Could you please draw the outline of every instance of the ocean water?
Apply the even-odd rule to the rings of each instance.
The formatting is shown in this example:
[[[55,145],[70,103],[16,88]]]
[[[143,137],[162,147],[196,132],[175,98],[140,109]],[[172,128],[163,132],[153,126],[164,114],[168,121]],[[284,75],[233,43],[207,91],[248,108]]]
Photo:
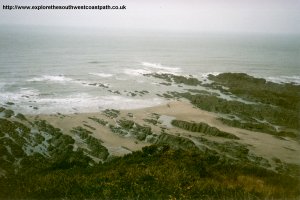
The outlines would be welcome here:
[[[144,76],[149,73],[169,73],[181,75],[191,75],[203,80],[211,73],[215,74],[225,72],[243,72],[254,76],[266,78],[267,80],[280,83],[289,82],[300,84],[300,37],[296,35],[271,35],[215,34],[149,33],[145,32],[135,33],[112,31],[49,28],[41,27],[16,27],[2,26],[0,30],[0,104],[4,105],[8,102],[16,103],[11,107],[26,114],[53,113],[96,112],[108,108],[122,109],[139,108],[161,104],[166,101],[157,95],[167,91],[178,90],[178,86],[163,87],[159,83],[164,81]],[[143,95],[132,96],[130,92],[146,90],[150,92]]]

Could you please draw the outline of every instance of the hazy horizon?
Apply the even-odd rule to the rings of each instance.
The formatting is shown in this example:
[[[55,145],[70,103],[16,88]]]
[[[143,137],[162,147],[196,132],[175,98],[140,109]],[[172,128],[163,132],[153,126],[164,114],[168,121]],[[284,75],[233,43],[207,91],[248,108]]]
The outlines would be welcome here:
[[[136,0],[110,1],[100,2],[94,0],[90,1],[46,0],[41,1],[31,0],[18,0],[14,1],[8,0],[4,0],[1,5],[0,20],[1,25],[13,25],[60,27],[68,27],[91,28],[105,30],[138,31],[159,31],[182,32],[207,32],[244,33],[262,33],[275,34],[279,33],[292,34],[300,34],[300,15],[299,11],[300,7],[300,0],[285,1],[281,0],[247,1],[239,1],[235,0],[223,1],[211,1],[203,0],[199,1],[191,0],[183,2],[178,0],[172,1],[168,0],[162,1],[141,2]],[[77,11],[73,10],[7,10],[3,9],[2,5],[53,5],[59,5],[126,5],[126,10],[81,10]]]

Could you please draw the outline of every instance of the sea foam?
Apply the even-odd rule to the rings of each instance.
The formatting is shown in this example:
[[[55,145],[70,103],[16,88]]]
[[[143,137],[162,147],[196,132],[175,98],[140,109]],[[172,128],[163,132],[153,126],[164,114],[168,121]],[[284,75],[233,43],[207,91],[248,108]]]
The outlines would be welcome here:
[[[108,78],[113,76],[113,74],[105,73],[89,73],[89,75],[99,76],[100,77],[104,78]]]
[[[299,85],[300,85],[300,76],[276,76],[278,77],[272,76],[274,77],[266,77],[266,80],[271,82],[278,83],[293,83]]]
[[[51,82],[62,83],[69,82],[73,81],[73,79],[66,77],[63,75],[54,76],[52,75],[42,75],[44,76],[36,77],[32,78],[27,80],[27,81],[32,82],[47,82],[45,81]]]
[[[39,95],[40,94],[38,90],[26,88],[21,88],[17,91],[13,92],[6,91],[8,92],[1,92],[0,95],[0,103],[4,103],[10,101],[11,101],[15,103],[21,103],[25,101],[29,101],[29,100],[33,101],[37,99]]]
[[[23,110],[22,108],[23,113],[28,114],[26,113],[33,114],[51,114],[59,112],[65,114],[70,114],[76,112],[85,113],[94,112],[98,112],[108,108],[115,109],[134,109],[155,106],[163,103],[163,100],[158,98],[146,99],[137,99],[129,98],[118,96],[108,96],[98,97],[89,95],[89,94],[82,93],[80,94],[74,95],[62,98],[42,98],[36,99],[36,106],[39,108],[35,110],[30,108],[23,105]]]
[[[101,111],[108,108],[115,109],[134,109],[154,106],[164,103],[163,99],[154,97],[149,99],[137,98],[133,98],[121,96],[114,95],[100,96],[92,95],[88,93],[78,93],[70,95],[64,96],[60,96],[42,95],[36,90],[26,88],[22,88],[17,91],[11,92],[0,93],[0,103],[5,104],[5,102],[13,102],[16,104],[11,107],[16,111],[25,114],[54,114],[58,112],[66,114],[70,114],[76,112],[82,113],[97,112]]]
[[[152,63],[146,62],[142,62],[141,64],[148,69],[151,68],[153,69],[151,70],[157,70],[154,72],[159,73],[177,73],[181,72],[181,68],[175,67],[171,67],[163,66],[162,64],[158,63]],[[160,71],[157,71],[158,70]]]
[[[151,70],[143,69],[133,69],[127,68],[123,70],[124,74],[132,76],[140,76],[144,74],[148,74],[153,72]]]
[[[179,74],[177,73],[181,72],[181,68],[175,67],[167,67],[160,64],[146,62],[142,62],[141,65],[144,67],[142,68],[137,68],[139,69],[133,68],[127,68],[123,70],[124,74],[132,76],[140,76],[146,74],[157,73],[161,74],[165,73],[170,74]]]

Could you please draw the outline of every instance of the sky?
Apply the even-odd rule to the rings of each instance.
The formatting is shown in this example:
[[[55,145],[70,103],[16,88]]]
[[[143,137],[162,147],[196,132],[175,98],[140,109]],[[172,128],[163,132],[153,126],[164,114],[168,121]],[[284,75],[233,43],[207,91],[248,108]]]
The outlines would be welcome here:
[[[300,0],[153,0],[149,1],[135,0],[40,0],[1,0],[0,17],[0,25],[6,24],[21,25],[35,25],[73,27],[90,27],[106,29],[116,29],[132,31],[138,30],[188,32],[237,32],[260,33],[289,33],[300,34]],[[53,5],[125,5],[127,10],[83,10],[79,11],[65,10],[7,10],[3,9],[3,5]]]

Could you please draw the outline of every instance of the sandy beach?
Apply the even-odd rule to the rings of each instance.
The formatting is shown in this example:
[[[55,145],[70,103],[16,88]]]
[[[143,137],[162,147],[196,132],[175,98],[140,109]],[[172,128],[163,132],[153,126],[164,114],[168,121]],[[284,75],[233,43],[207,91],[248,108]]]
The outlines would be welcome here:
[[[226,132],[231,133],[240,138],[240,140],[236,141],[247,146],[251,152],[268,160],[272,164],[273,158],[277,158],[284,162],[289,163],[300,164],[300,143],[289,138],[280,138],[264,133],[251,131],[227,126],[217,119],[218,115],[215,113],[208,112],[194,107],[193,105],[186,101],[172,101],[166,104],[158,106],[140,109],[126,110],[121,110],[119,116],[115,119],[111,119],[100,112],[94,113],[84,113],[64,115],[62,114],[27,116],[30,120],[37,119],[45,120],[55,127],[60,128],[64,133],[72,135],[71,131],[73,127],[81,126],[93,132],[93,136],[103,141],[103,145],[108,149],[111,155],[120,156],[127,154],[133,151],[140,150],[145,146],[148,146],[152,144],[144,141],[139,141],[132,137],[121,136],[113,132],[109,129],[108,125],[104,126],[97,123],[88,117],[94,117],[108,121],[110,124],[115,125],[118,119],[130,119],[140,124],[144,124],[151,127],[154,133],[159,135],[161,128],[165,128],[168,134],[189,138],[200,136],[210,140],[222,143],[223,142],[230,141],[231,139],[210,136],[200,133],[187,131],[173,126],[169,124],[168,120],[159,119],[160,123],[156,125],[145,122],[144,119],[149,119],[153,118],[153,113],[155,113],[166,118],[197,122],[202,122]]]

